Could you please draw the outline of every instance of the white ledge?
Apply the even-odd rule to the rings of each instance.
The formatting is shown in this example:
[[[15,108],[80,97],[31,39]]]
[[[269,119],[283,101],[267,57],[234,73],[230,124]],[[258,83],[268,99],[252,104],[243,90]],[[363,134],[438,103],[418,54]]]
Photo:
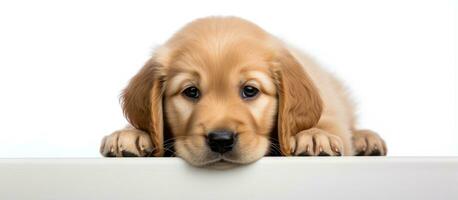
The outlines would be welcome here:
[[[287,157],[266,157],[253,164],[226,170],[214,170],[191,167],[179,158],[111,158],[89,159],[0,159],[0,199],[148,199],[152,200],[175,199],[228,199],[232,200],[245,199],[274,199],[278,200],[291,199],[331,199],[335,200],[352,199],[384,199],[416,199],[458,199],[458,157]]]

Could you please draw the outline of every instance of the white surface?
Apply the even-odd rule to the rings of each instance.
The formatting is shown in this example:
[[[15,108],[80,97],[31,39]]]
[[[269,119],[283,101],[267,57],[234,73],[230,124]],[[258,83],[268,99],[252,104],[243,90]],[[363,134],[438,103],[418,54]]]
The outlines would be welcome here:
[[[121,112],[118,97],[127,82],[149,57],[154,47],[162,43],[184,24],[196,18],[211,15],[234,15],[246,18],[260,25],[265,29],[314,56],[319,62],[342,78],[352,90],[359,105],[361,127],[376,130],[386,139],[390,155],[458,155],[457,57],[458,53],[457,0],[391,0],[369,1],[362,0],[290,1],[258,1],[236,0],[216,1],[208,0],[186,1],[165,0],[159,1],[96,1],[92,0],[70,1],[0,1],[0,157],[99,157],[98,148],[102,136],[124,126],[126,122]]]
[[[313,158],[270,158],[262,159],[254,164],[229,170],[212,170],[191,167],[178,158],[115,159],[0,159],[0,199],[32,199],[36,200],[45,199],[150,199],[200,199],[228,199],[232,200],[245,199],[311,199],[318,200],[322,199],[353,200],[357,199],[386,200],[421,200],[425,199],[458,200],[458,157],[453,158],[363,157],[327,158],[323,157]]]

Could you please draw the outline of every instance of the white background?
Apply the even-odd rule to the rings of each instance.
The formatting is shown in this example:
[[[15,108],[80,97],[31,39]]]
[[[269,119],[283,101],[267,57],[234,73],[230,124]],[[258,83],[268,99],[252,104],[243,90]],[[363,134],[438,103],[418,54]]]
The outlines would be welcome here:
[[[121,90],[152,53],[154,48],[162,43],[184,24],[196,18],[212,15],[235,15],[251,20],[273,34],[302,49],[317,59],[323,66],[336,73],[351,88],[359,106],[360,126],[378,131],[387,142],[390,156],[458,155],[457,100],[457,68],[458,44],[457,17],[458,3],[454,1],[288,1],[183,1],[166,1],[53,1],[0,1],[0,157],[98,157],[99,142],[103,136],[122,127],[127,123],[122,114],[118,99]]]

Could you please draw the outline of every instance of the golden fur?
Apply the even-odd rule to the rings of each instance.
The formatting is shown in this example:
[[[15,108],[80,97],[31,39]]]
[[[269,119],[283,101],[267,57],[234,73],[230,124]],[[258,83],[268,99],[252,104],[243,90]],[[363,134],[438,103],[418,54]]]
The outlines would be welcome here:
[[[384,142],[377,134],[368,130],[355,130],[355,122],[354,109],[344,88],[339,81],[298,51],[287,46],[279,40],[252,23],[236,17],[211,17],[196,20],[185,26],[155,52],[153,56],[130,82],[122,96],[122,105],[125,114],[132,126],[114,133],[104,138],[101,148],[102,154],[106,156],[162,156],[174,146],[175,154],[196,166],[204,166],[221,162],[241,164],[253,162],[269,153],[271,149],[278,151],[283,155],[307,155],[311,156],[324,155],[386,155],[386,148]],[[210,130],[225,129],[233,130],[239,137],[234,149],[222,155],[210,151],[205,142],[206,135]],[[240,88],[246,85],[254,86],[260,90],[260,94],[254,99],[247,100],[240,98]],[[183,90],[190,86],[197,86],[202,94],[198,102],[188,99],[182,95]],[[149,135],[151,139],[145,139],[145,135]]]

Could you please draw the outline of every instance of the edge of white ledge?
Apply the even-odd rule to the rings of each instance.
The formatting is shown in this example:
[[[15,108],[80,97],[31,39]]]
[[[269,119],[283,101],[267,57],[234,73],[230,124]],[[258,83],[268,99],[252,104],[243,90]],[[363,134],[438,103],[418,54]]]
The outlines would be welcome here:
[[[412,157],[404,156],[394,157],[390,156],[384,157],[372,156],[374,157],[354,156],[346,156],[344,157],[264,157],[257,161],[246,165],[241,165],[235,168],[244,168],[255,165],[276,164],[282,165],[299,164],[330,164],[328,163],[342,164],[373,163],[371,164],[410,163],[443,163],[458,164],[458,156],[422,157]],[[140,165],[144,164],[149,165],[149,164],[184,165],[188,165],[183,159],[176,157],[137,157],[133,158],[125,157],[118,157],[110,158],[103,157],[99,158],[0,158],[0,166],[3,164],[56,164],[97,164],[129,164]],[[195,168],[198,169],[207,169],[205,168]]]
[[[413,199],[417,200],[428,199],[458,199],[458,157],[264,157],[255,163],[226,170],[216,170],[192,167],[180,158],[34,158],[0,159],[0,199],[193,199],[274,199],[278,200],[289,199],[372,199]]]

